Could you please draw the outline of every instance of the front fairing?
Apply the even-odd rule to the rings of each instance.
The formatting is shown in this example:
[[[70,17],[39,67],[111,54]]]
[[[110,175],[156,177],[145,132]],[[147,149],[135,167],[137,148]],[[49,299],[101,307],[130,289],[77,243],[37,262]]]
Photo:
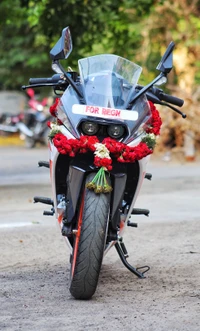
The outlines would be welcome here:
[[[126,110],[131,98],[135,92],[135,87],[137,84],[142,68],[135,64],[127,60],[115,55],[99,55],[79,60],[79,67],[82,89],[87,106],[88,105]],[[77,128],[82,120],[97,120],[95,116],[91,117],[86,115],[73,113],[72,110],[73,105],[80,104],[80,101],[76,93],[70,85],[61,98],[58,108],[58,117],[72,134],[77,138],[81,135]],[[147,100],[145,96],[141,96],[134,104],[132,108],[128,111],[134,111],[138,113],[137,120],[117,119],[117,122],[122,122],[126,125],[128,134],[126,140],[133,135],[137,131],[141,124],[146,122],[150,116],[150,111]],[[113,122],[113,120],[103,118],[99,119],[103,123],[108,122]]]

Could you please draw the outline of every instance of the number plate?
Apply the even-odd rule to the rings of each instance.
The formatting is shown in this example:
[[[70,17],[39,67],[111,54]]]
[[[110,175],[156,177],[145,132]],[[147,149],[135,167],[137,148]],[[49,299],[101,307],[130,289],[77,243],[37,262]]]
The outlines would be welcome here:
[[[87,116],[97,117],[111,119],[125,120],[136,121],[138,118],[138,112],[136,111],[131,111],[119,109],[102,107],[97,106],[85,105],[74,104],[72,107],[72,112],[75,114],[79,114]]]

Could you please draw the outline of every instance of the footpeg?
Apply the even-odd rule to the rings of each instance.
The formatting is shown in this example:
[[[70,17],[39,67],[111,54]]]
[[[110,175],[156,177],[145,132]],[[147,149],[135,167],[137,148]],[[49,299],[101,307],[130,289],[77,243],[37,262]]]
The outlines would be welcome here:
[[[53,216],[55,212],[54,208],[52,208],[51,211],[49,211],[45,210],[43,213],[44,216]]]
[[[44,167],[49,168],[50,166],[49,167],[49,162],[47,161],[39,161],[38,164],[39,167]]]
[[[72,226],[70,223],[69,225],[63,224],[61,232],[62,234],[62,236],[71,237],[72,237]]]
[[[34,203],[40,202],[48,205],[52,205],[53,207],[54,204],[52,199],[46,197],[36,196],[34,198]]]
[[[151,180],[152,178],[152,174],[150,173],[146,173],[145,176],[146,179]]]
[[[127,222],[127,226],[133,227],[137,227],[138,225],[139,224],[129,221]]]
[[[130,213],[133,215],[142,215],[149,216],[150,211],[147,209],[133,208],[132,212]]]

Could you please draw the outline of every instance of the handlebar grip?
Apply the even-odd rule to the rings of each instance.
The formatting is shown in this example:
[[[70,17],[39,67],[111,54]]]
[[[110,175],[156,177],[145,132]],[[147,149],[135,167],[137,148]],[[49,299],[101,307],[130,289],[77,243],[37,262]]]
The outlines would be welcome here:
[[[30,86],[31,85],[36,84],[43,84],[51,82],[51,78],[30,78],[29,81]]]
[[[43,84],[52,83],[56,83],[61,79],[60,75],[61,76],[60,74],[56,74],[51,77],[49,78],[31,78],[29,79],[29,83],[30,85],[37,84]]]
[[[181,99],[170,95],[166,94],[162,92],[159,93],[159,98],[162,100],[177,106],[182,107],[184,103],[184,100]]]

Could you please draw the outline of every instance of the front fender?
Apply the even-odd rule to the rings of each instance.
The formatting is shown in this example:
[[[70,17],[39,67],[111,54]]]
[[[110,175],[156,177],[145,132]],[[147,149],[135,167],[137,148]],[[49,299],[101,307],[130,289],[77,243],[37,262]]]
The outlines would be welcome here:
[[[77,164],[70,165],[67,180],[67,199],[66,217],[69,223],[71,222],[76,212],[82,187],[84,180],[85,176],[90,172],[94,172],[97,168],[86,166],[86,168],[84,164],[79,163],[79,165]],[[127,177],[126,173],[111,173],[111,179],[113,190],[111,194],[110,214],[110,218],[113,228],[116,229],[117,225],[117,221],[116,214],[118,214],[124,194],[125,189],[126,185]]]
[[[69,223],[70,222],[71,222],[75,214],[78,201],[80,194],[84,177],[86,171],[84,169],[74,165],[69,166],[69,170],[67,182],[67,198],[66,217]]]

